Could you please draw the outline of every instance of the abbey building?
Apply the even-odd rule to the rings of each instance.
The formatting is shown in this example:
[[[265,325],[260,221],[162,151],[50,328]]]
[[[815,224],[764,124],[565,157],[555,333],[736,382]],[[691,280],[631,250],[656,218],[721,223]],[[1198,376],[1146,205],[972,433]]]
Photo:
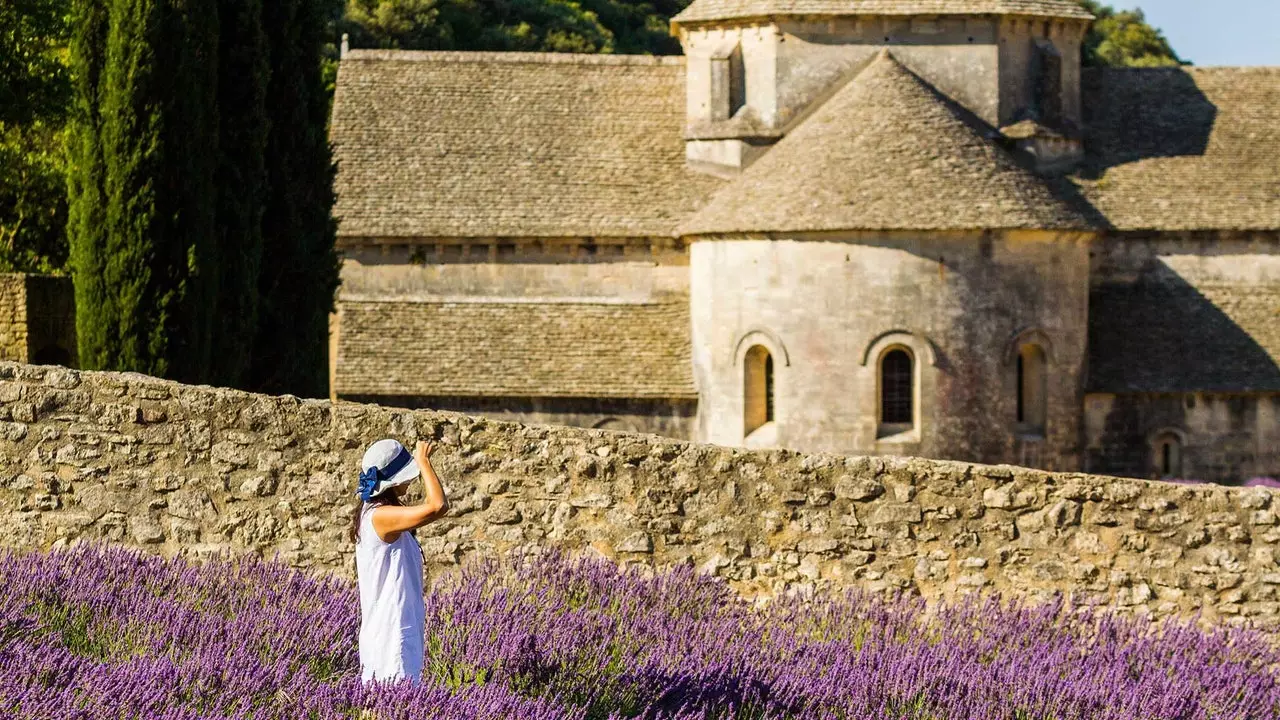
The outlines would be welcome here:
[[[683,58],[350,50],[341,61],[333,116],[343,277],[330,354],[337,398],[463,411],[522,420],[644,431],[729,445],[934,457],[1137,476],[1232,481],[1280,471],[1280,68],[1081,69],[1080,48],[1091,17],[1068,0],[697,0],[671,22],[685,49]]]

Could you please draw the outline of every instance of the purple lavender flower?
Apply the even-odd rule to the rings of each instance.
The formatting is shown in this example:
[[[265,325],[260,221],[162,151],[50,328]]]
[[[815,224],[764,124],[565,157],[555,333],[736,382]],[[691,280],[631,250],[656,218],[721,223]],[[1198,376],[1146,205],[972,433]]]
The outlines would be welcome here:
[[[758,610],[718,581],[682,568],[655,575],[552,553],[474,565],[435,584],[426,600],[428,665],[423,683],[361,684],[355,652],[359,605],[352,583],[305,575],[272,562],[223,556],[201,566],[101,545],[84,545],[55,553],[0,554],[0,716],[22,720],[105,718],[180,720],[386,719],[595,719],[741,720],[842,718],[853,720],[1250,720],[1280,718],[1280,651],[1270,636],[1244,629],[1203,630],[1185,621],[1154,622],[1060,601],[1038,606],[986,596],[930,608],[913,596],[883,597],[854,592],[781,599]]]

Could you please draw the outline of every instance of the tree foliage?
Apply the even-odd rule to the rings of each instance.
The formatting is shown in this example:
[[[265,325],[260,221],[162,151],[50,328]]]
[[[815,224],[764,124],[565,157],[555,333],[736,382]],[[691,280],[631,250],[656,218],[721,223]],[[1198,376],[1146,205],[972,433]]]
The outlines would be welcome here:
[[[72,164],[97,170],[74,182],[75,221],[69,227],[76,284],[78,345],[82,365],[89,368],[130,370],[192,382],[208,382],[212,351],[212,326],[218,292],[219,260],[215,232],[214,171],[217,155],[216,77],[217,0],[112,0],[104,19],[98,2],[82,2],[83,22],[95,28],[93,37],[75,43],[76,67],[96,79],[80,83],[81,103],[93,112],[89,127],[78,128]],[[100,28],[105,21],[105,45]]]
[[[65,264],[67,255],[64,232],[67,211],[62,130],[71,97],[71,76],[65,63],[65,49],[68,38],[68,0],[9,0],[0,4],[0,169],[0,271],[56,272]]]
[[[348,0],[341,28],[357,47],[439,50],[538,51],[594,53],[671,54],[680,52],[679,43],[668,34],[668,18],[688,4],[687,0],[665,0],[655,3],[620,0]]]
[[[258,325],[259,311],[258,283],[263,251],[263,220],[265,212],[267,183],[265,155],[270,124],[267,109],[267,95],[270,76],[269,49],[263,25],[263,0],[220,0],[219,12],[217,101],[218,109],[218,164],[216,170],[217,213],[216,236],[220,258],[220,283],[212,343],[217,353],[210,380],[218,385],[244,387]]]
[[[335,249],[336,223],[330,212],[335,199],[333,184],[336,171],[327,135],[329,98],[319,60],[330,22],[322,0],[266,0],[263,7],[263,25],[270,53],[271,78],[268,90],[270,127],[265,152],[267,190],[263,226],[262,263],[257,285],[260,298],[258,326],[246,386],[257,391],[317,397],[327,395],[328,322],[338,284],[339,262]]]
[[[1142,10],[1118,11],[1095,0],[1080,0],[1080,4],[1097,17],[1085,40],[1083,51],[1083,61],[1086,66],[1115,66],[1148,67],[1174,66],[1188,63],[1179,58],[1161,31],[1148,24]]]

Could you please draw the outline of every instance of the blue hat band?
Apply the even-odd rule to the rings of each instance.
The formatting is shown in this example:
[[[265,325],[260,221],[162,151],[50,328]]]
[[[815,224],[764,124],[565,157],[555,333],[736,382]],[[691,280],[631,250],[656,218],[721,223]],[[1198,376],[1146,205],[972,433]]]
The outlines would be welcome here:
[[[361,472],[358,494],[364,502],[368,502],[374,495],[380,482],[392,478],[412,461],[412,456],[407,450],[401,447],[398,454],[384,467],[380,468],[375,466]]]

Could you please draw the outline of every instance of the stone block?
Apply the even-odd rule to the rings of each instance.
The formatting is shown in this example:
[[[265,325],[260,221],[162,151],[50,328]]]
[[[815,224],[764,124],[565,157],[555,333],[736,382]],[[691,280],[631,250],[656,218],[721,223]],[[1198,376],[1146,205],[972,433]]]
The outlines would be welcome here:
[[[625,538],[616,546],[616,550],[620,552],[637,553],[652,553],[654,549],[652,538],[647,534],[643,532],[636,532],[629,535]]]
[[[922,522],[923,517],[922,508],[919,504],[913,503],[882,503],[872,511],[870,521],[873,525],[883,525],[904,523],[913,524]]]
[[[835,489],[835,497],[861,502],[872,500],[882,495],[885,491],[884,485],[877,480],[868,478],[857,478],[845,475],[838,480]]]
[[[512,500],[505,499],[499,499],[488,509],[488,521],[493,524],[498,525],[509,525],[521,523],[523,519],[523,515]]]

